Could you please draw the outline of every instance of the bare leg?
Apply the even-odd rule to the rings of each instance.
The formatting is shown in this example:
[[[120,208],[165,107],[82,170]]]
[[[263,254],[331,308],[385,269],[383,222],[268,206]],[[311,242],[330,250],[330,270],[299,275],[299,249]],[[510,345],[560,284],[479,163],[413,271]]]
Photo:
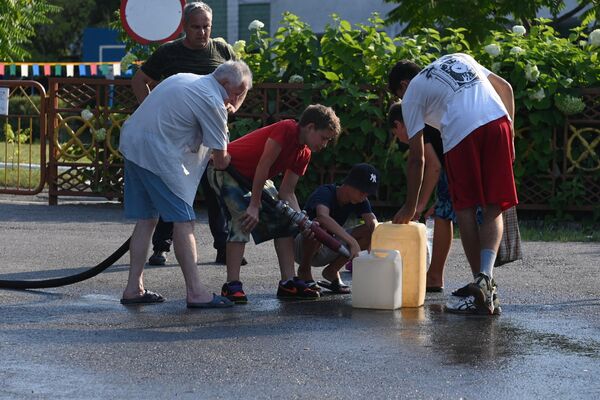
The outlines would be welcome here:
[[[322,275],[326,280],[332,281],[341,280],[339,272],[348,260],[345,256],[340,256],[322,270]],[[361,250],[368,249],[370,246],[372,233],[368,226],[363,224],[353,229],[350,235],[355,238],[359,245]]]
[[[196,243],[193,231],[195,226],[192,220],[188,222],[175,222],[173,232],[173,243],[175,254],[184,276],[186,287],[186,298],[187,302],[197,303],[202,302],[202,303],[212,301],[212,296],[205,286],[201,283],[198,270],[197,263]]]
[[[320,247],[320,243],[316,240],[307,238],[303,238],[302,243],[302,259],[299,265],[298,270],[298,277],[303,280],[308,281],[314,280],[312,274],[312,270],[311,261]]]
[[[481,251],[479,228],[476,218],[476,208],[469,208],[457,211],[456,211],[460,232],[461,241],[465,254],[470,265],[473,276],[478,275],[480,268],[480,249]]]
[[[444,287],[444,270],[445,266],[451,246],[453,237],[453,226],[452,221],[439,218],[435,218],[434,234],[433,239],[431,263],[427,275],[426,287]]]
[[[497,252],[503,233],[503,225],[502,214],[499,205],[489,205],[483,208],[483,222],[480,228],[480,241],[481,249],[490,249]]]
[[[128,277],[128,281],[123,293],[123,299],[129,299],[140,296],[144,293],[143,274],[144,267],[150,245],[151,237],[158,219],[149,219],[147,220],[139,220],[136,224],[130,240],[130,267]]]
[[[278,258],[280,269],[281,274],[281,278],[283,281],[291,279],[295,276],[294,251],[293,250],[294,246],[293,237],[285,237],[283,238],[278,238],[274,239],[275,248]]]
[[[227,276],[227,282],[235,281],[239,281],[240,279],[241,262],[244,254],[245,246],[246,242],[226,242],[226,254]]]

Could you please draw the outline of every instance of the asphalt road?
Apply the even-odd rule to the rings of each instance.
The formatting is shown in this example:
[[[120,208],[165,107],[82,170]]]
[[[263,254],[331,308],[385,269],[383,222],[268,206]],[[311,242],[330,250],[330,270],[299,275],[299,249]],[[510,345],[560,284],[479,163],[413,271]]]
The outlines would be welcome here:
[[[183,278],[172,257],[166,267],[150,267],[145,271],[146,287],[164,294],[168,301],[159,305],[125,308],[119,302],[129,266],[127,255],[99,276],[72,286],[30,291],[0,290],[0,399],[241,399],[368,398],[429,399],[600,399],[600,243],[524,243],[525,260],[495,269],[503,311],[500,317],[460,316],[442,311],[451,290],[467,282],[469,274],[459,241],[454,243],[447,269],[446,293],[428,295],[424,308],[387,311],[352,309],[350,296],[325,296],[317,301],[280,302],[274,297],[279,273],[271,243],[247,246],[248,266],[241,271],[250,304],[223,310],[188,310],[185,306]],[[133,225],[123,220],[118,204],[92,201],[61,201],[58,206],[48,206],[43,195],[35,197],[0,196],[0,279],[41,279],[72,274],[99,263],[131,235]],[[215,255],[205,216],[201,211],[196,229],[201,273],[207,285],[217,293],[225,277],[224,267],[213,264]],[[351,274],[344,274],[344,280],[351,282]]]

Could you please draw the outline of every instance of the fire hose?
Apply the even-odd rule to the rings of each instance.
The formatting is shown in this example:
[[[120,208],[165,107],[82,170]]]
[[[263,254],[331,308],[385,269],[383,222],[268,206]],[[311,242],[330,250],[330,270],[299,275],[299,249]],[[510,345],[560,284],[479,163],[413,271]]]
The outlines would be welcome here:
[[[80,273],[64,277],[44,280],[0,280],[0,288],[9,289],[37,289],[64,286],[76,283],[92,278],[105,270],[116,262],[121,257],[128,252],[129,248],[130,239],[127,239],[115,252],[99,264],[91,268]]]
[[[119,259],[129,251],[130,237],[113,253],[99,264],[80,273],[59,278],[55,278],[43,280],[0,280],[0,288],[5,289],[17,289],[21,290],[30,289],[37,289],[59,287],[74,284],[91,278],[99,274],[115,263]],[[314,234],[314,238],[333,250],[347,257],[351,257],[347,247],[332,236],[326,231],[310,220],[304,212],[298,212],[293,209],[284,201],[275,199],[263,190],[261,200],[269,205],[286,217],[303,231],[309,230]],[[231,166],[226,170],[242,187],[250,191],[251,189],[251,183]]]
[[[317,224],[310,220],[306,213],[294,210],[289,204],[282,200],[273,198],[267,191],[263,189],[261,195],[261,200],[273,208],[296,225],[302,231],[309,231],[313,233],[315,239],[332,250],[346,257],[350,258],[350,253],[347,247],[342,243]],[[246,177],[242,175],[230,164],[225,170],[238,182],[243,189],[251,191],[253,185]]]

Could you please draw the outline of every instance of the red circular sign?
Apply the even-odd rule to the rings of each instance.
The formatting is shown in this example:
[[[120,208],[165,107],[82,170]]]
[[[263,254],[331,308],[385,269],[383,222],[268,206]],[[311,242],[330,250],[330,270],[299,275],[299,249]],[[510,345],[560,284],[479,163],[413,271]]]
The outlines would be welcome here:
[[[129,36],[138,43],[145,44],[156,42],[164,42],[172,40],[178,37],[183,28],[182,22],[183,10],[186,0],[122,0],[120,10],[120,15],[123,27]]]

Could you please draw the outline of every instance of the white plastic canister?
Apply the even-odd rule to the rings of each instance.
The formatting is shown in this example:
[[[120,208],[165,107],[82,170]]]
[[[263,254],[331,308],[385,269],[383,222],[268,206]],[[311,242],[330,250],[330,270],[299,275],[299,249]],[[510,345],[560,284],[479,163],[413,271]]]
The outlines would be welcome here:
[[[402,261],[399,250],[392,250],[374,249],[369,253],[361,255],[353,259],[352,300],[352,306],[356,308],[389,309],[396,309],[402,307]]]

